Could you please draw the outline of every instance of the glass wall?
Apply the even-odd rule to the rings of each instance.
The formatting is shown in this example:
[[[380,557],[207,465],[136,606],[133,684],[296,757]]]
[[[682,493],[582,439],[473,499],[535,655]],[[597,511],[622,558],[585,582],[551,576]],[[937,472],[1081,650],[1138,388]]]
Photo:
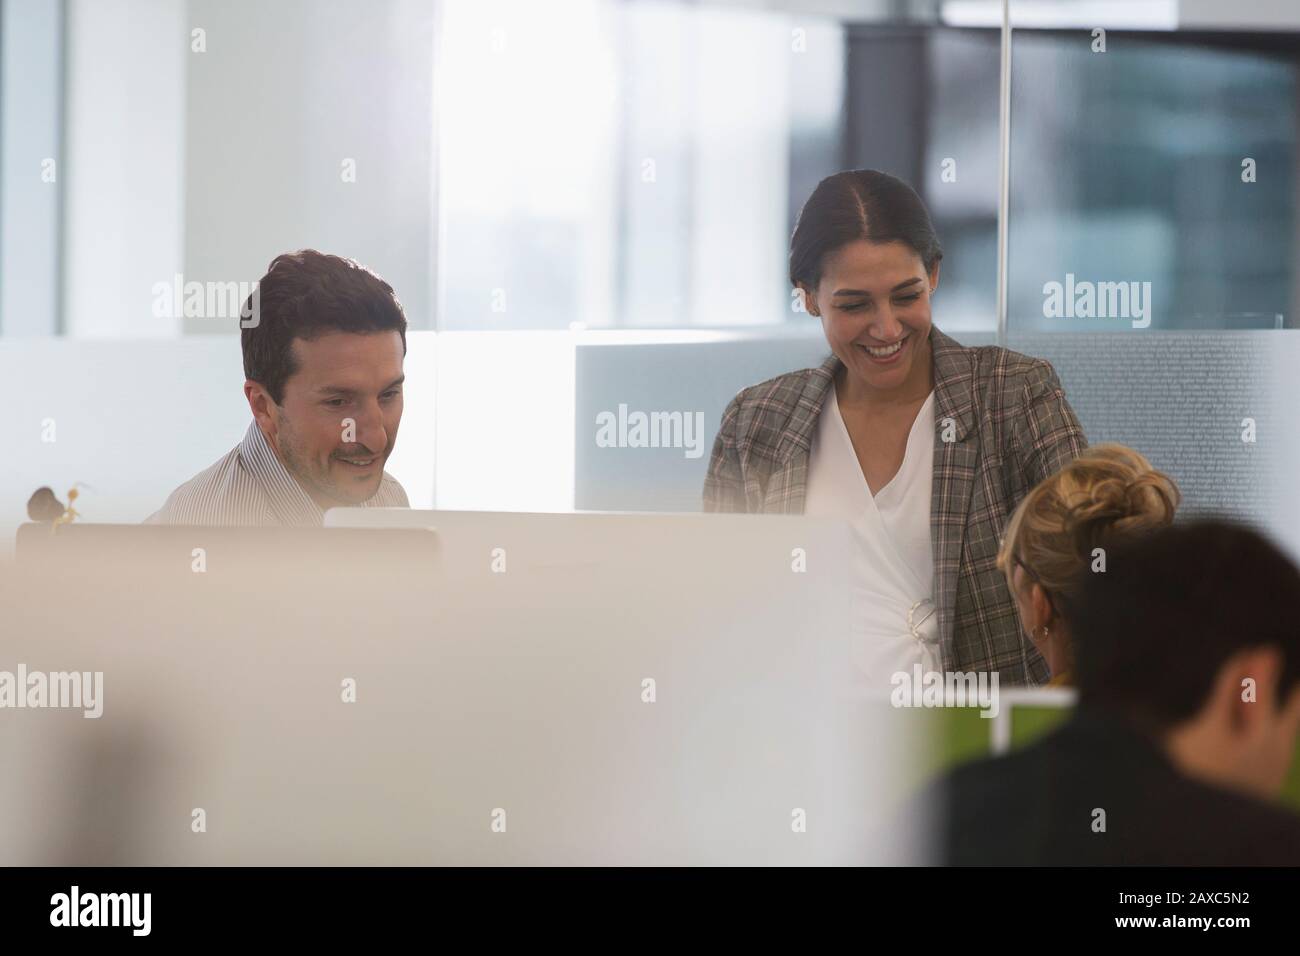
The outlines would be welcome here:
[[[1,334],[114,339],[236,333],[237,323],[161,295],[178,284],[253,282],[278,252],[309,246],[357,257],[395,285],[415,328],[453,331],[811,327],[786,281],[788,240],[801,204],[821,178],[845,167],[874,166],[905,177],[929,200],[949,253],[942,290],[949,327],[992,332],[995,302],[998,34],[996,26],[953,26],[936,3],[853,0],[772,3],[670,0],[285,0],[270,5],[251,0],[3,0],[5,153],[0,184]]]
[[[559,20],[550,7],[524,2],[450,1],[444,4],[439,61],[440,107],[441,329],[764,327],[801,320],[785,275],[788,238],[802,201],[821,178],[846,166],[880,166],[905,175],[934,200],[936,217],[951,230],[955,266],[944,287],[956,326],[994,328],[992,276],[996,211],[997,38],[990,30],[956,30],[921,21],[871,22],[869,5],[842,5],[839,16],[814,4],[760,5],[596,0],[571,5]],[[474,89],[473,99],[450,94]]]
[[[1012,1],[1006,342],[1011,348],[1051,361],[1092,444],[1113,440],[1135,448],[1176,481],[1182,494],[1181,516],[1225,514],[1257,523],[1295,550],[1300,550],[1300,518],[1292,490],[1299,448],[1286,423],[1300,399],[1295,383],[1300,354],[1296,306],[1300,299],[1300,229],[1296,208],[1300,98],[1300,7],[1278,4],[1245,4],[1256,16],[1234,19],[1223,4],[1136,3],[1108,11],[1095,4]]]
[[[1073,309],[1066,284],[1149,282],[1150,300],[1129,304],[1137,319],[1156,329],[1273,328],[1283,319],[1295,328],[1294,306],[1300,275],[1296,269],[1297,91],[1300,86],[1300,49],[1275,37],[1111,30],[1095,37],[1087,30],[1016,30],[1012,60],[1010,316],[1021,327],[1083,330],[1118,327],[1129,315],[1108,315],[1106,305]],[[1044,301],[1043,285],[1055,282],[1062,287],[1062,302]]]
[[[1296,215],[1299,18],[1294,3],[1255,3],[1238,15],[1201,0],[1015,0],[1010,4],[1009,125],[1001,124],[1003,5],[995,0],[183,0],[0,0],[0,360],[23,404],[0,436],[27,450],[47,420],[59,420],[59,445],[37,443],[5,494],[17,509],[34,484],[93,482],[112,455],[126,476],[148,461],[159,487],[135,488],[140,510],[231,447],[245,418],[236,315],[192,305],[177,287],[254,282],[277,253],[309,246],[354,257],[387,278],[412,323],[408,420],[395,459],[414,502],[455,508],[694,508],[708,455],[597,447],[592,417],[625,404],[703,415],[706,452],[728,398],[752,382],[821,360],[827,345],[786,281],[788,241],[801,205],[820,179],[846,167],[878,167],[912,182],[929,206],[945,251],[933,319],[966,345],[1001,343],[1053,361],[1093,440],[1127,440],[1182,474],[1195,507],[1231,509],[1236,489],[1288,468],[1276,441],[1285,420],[1260,363],[1288,363],[1300,300],[1300,222]],[[104,424],[148,420],[161,433],[190,428],[168,448]],[[146,369],[142,338],[179,348]],[[155,381],[179,415],[123,381]],[[1249,417],[1267,437],[1243,450],[1235,436]],[[54,387],[68,367],[87,370],[75,389]],[[106,349],[66,355],[58,347],[92,340]],[[531,482],[517,481],[518,449],[527,447]],[[1237,457],[1207,458],[1211,439]],[[1128,408],[1157,409],[1137,423]],[[1157,338],[1235,333],[1239,338]]]

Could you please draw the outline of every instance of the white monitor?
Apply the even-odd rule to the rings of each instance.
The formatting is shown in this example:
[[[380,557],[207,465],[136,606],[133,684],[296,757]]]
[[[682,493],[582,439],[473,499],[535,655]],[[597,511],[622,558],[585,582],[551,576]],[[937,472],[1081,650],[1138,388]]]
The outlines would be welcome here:
[[[327,525],[405,525],[361,539],[352,558],[296,575],[294,557],[265,547],[265,567],[245,567],[228,588],[199,576],[122,588],[126,567],[75,583],[27,581],[16,588],[12,658],[31,670],[104,672],[103,717],[31,709],[7,714],[0,735],[25,770],[0,783],[0,826],[14,863],[669,864],[866,863],[881,856],[870,837],[889,811],[875,796],[888,788],[904,744],[841,702],[848,655],[848,528],[840,522],[791,516],[499,514],[367,510],[330,512]],[[431,555],[384,539],[433,528]],[[191,829],[200,808],[207,829]]]

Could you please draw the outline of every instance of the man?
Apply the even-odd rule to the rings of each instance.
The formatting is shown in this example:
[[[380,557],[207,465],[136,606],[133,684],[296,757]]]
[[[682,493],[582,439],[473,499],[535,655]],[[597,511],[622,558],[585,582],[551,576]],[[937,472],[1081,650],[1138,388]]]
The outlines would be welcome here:
[[[245,376],[244,392],[254,419],[238,447],[175,491],[149,522],[171,524],[320,526],[326,509],[337,506],[410,506],[404,490],[383,468],[395,444],[402,413],[406,319],[390,285],[352,260],[305,250],[276,257],[245,307],[241,338]]]
[[[1220,521],[1170,527],[1109,551],[1104,572],[1086,572],[1075,605],[1064,610],[1075,638],[1079,708],[1063,727],[1020,752],[960,767],[929,792],[939,819],[938,859],[950,865],[1300,865],[1300,817],[1274,802],[1286,779],[1300,726],[1300,571],[1276,548],[1253,531]]]

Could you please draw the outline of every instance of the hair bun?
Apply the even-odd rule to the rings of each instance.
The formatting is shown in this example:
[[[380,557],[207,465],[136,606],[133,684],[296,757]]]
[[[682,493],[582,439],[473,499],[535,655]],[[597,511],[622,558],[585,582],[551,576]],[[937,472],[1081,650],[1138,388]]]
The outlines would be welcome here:
[[[1130,461],[1131,473],[1126,475],[1113,474],[1095,481],[1087,490],[1088,497],[1076,502],[1067,509],[1066,529],[1073,528],[1073,535],[1081,557],[1088,561],[1097,547],[1105,547],[1115,539],[1154,530],[1172,523],[1179,498],[1177,487],[1168,477],[1152,468],[1143,458],[1141,465]]]
[[[1107,548],[1123,539],[1170,525],[1181,497],[1176,484],[1135,450],[1113,442],[1092,446],[1029,491],[1009,520],[997,563],[1009,577],[1014,563],[1024,563],[1048,592],[1063,596],[1069,592],[1077,575],[1089,565],[1097,548]]]

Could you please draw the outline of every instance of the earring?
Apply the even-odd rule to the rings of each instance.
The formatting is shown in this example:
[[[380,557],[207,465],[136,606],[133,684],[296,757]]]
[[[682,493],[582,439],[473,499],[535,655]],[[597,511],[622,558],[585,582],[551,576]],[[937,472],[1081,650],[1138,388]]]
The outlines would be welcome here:
[[[1049,639],[1050,633],[1048,626],[1045,624],[1043,627],[1043,640],[1045,641]]]

